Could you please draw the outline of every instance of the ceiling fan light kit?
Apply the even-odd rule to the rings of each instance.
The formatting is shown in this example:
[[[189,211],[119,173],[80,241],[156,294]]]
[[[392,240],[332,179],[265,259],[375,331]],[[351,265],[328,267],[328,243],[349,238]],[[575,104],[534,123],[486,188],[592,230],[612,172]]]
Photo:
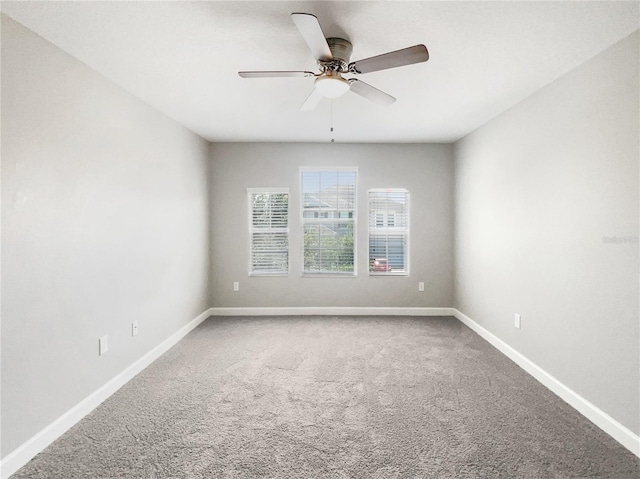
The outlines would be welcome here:
[[[316,77],[314,84],[314,89],[300,109],[304,111],[312,110],[322,98],[338,98],[349,90],[379,105],[387,106],[395,102],[395,98],[366,83],[354,78],[344,78],[341,74],[363,74],[427,61],[430,57],[427,48],[422,44],[349,63],[353,45],[347,40],[335,37],[325,38],[318,20],[314,15],[305,13],[294,13],[290,16],[299,30],[317,62],[320,72],[316,73],[305,71],[240,71],[239,76],[243,78],[290,77]]]
[[[340,74],[333,74],[320,76],[315,80],[314,85],[316,89],[323,97],[331,99],[338,98],[348,91],[350,88],[349,82],[343,78]]]

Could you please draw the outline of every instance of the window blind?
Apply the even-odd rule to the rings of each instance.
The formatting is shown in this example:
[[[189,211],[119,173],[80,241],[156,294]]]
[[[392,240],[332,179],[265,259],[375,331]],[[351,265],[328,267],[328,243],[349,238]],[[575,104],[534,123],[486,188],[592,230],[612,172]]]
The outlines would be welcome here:
[[[355,169],[321,170],[302,169],[301,173],[303,246],[303,274],[338,274],[355,275],[355,233],[356,201],[356,177],[357,173]]]
[[[289,194],[288,189],[249,189],[250,227],[250,275],[271,275],[288,273],[289,239],[288,216],[288,206]]]
[[[405,189],[372,189],[368,191],[369,225],[369,268],[370,274],[382,275],[399,274],[408,274],[409,218],[409,192]]]

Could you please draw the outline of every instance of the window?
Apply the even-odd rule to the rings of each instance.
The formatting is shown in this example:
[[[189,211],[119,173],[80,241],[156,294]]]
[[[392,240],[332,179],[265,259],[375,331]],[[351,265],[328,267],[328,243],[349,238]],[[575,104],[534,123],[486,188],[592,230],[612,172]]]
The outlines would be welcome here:
[[[250,260],[249,275],[267,275],[288,274],[289,231],[288,226],[288,206],[289,192],[288,188],[270,189],[264,189],[248,188],[250,228]]]
[[[408,275],[409,204],[409,192],[405,189],[370,189],[369,195],[369,272],[373,275]]]
[[[356,270],[354,261],[355,255],[356,184],[357,169],[344,169],[321,170],[313,169],[301,169],[301,187],[303,242],[303,274],[335,274],[356,276]]]

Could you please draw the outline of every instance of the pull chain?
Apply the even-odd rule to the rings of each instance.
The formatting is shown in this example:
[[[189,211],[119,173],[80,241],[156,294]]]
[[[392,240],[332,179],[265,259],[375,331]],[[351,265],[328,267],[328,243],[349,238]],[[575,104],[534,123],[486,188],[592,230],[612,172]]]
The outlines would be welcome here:
[[[331,100],[330,103],[330,125],[331,139],[331,143],[334,143],[335,141],[333,137],[333,130],[334,132],[333,123],[333,100]]]

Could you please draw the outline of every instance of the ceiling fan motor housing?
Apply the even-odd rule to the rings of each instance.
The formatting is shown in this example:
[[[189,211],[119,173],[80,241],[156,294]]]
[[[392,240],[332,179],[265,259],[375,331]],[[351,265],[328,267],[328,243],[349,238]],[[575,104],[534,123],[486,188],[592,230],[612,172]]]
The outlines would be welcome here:
[[[345,72],[348,71],[348,65],[353,49],[352,44],[347,40],[340,38],[332,37],[326,39],[334,60],[325,62],[323,61],[319,62],[324,71],[328,70]]]

